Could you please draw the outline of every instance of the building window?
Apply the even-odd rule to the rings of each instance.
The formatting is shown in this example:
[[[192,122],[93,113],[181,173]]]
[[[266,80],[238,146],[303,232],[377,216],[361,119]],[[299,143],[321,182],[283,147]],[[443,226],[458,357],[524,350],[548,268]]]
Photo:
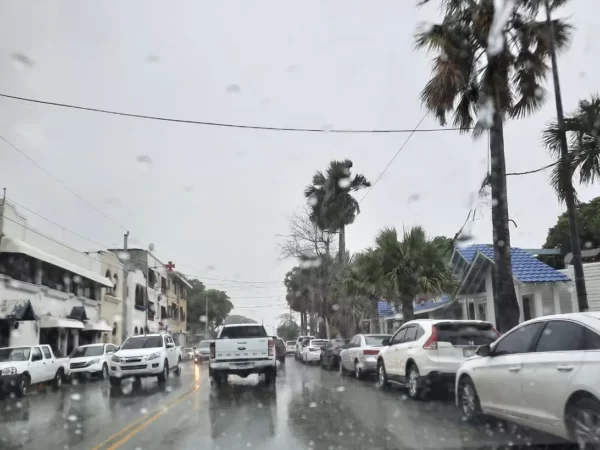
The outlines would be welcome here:
[[[107,270],[105,274],[105,277],[110,280],[112,281],[112,276],[110,270]],[[109,295],[113,295],[113,288],[107,288],[106,293]]]
[[[137,325],[134,329],[134,335],[137,335],[138,334],[138,330]]]
[[[118,326],[117,322],[114,322],[113,325],[112,332],[112,336],[115,336],[116,338],[117,334]]]
[[[145,305],[145,300],[144,289],[141,285],[137,284],[136,283],[135,292],[135,306],[140,307],[144,307]]]
[[[150,269],[148,271],[148,285],[152,288],[154,288],[157,280],[156,274],[154,270]]]
[[[118,281],[119,281],[117,272],[115,273],[113,277],[113,296],[118,296]]]
[[[164,294],[166,294],[168,289],[167,280],[166,278],[162,277],[161,278],[161,289]]]

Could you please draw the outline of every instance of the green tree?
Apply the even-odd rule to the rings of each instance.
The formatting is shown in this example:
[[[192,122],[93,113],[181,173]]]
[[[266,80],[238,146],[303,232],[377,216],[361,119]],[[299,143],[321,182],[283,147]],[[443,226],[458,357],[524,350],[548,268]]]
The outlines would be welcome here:
[[[338,258],[340,262],[346,258],[345,237],[345,227],[353,223],[360,210],[358,201],[353,197],[352,192],[372,186],[363,174],[352,175],[351,171],[353,164],[351,160],[338,161],[334,160],[330,162],[325,174],[320,171],[316,172],[312,180],[312,184],[306,187],[304,194],[308,201],[310,208],[310,218],[320,229],[332,233],[339,232]]]
[[[550,181],[560,200],[564,201],[566,197],[566,191],[571,183],[565,183],[561,181],[565,175],[571,177],[577,173],[579,177],[579,183],[586,186],[593,184],[600,176],[600,143],[598,136],[600,129],[600,98],[597,94],[588,99],[580,100],[577,109],[565,117],[565,128],[569,142],[569,156],[568,161],[564,161],[561,157],[559,126],[556,120],[551,121],[542,132],[542,142],[553,157],[558,161],[553,170]]]
[[[453,295],[456,287],[456,283],[450,265],[435,241],[428,239],[423,228],[417,226],[405,231],[400,242],[397,232],[394,228],[383,229],[376,238],[376,245],[373,256],[369,259],[375,266],[370,269],[378,281],[376,286],[382,296],[393,301],[397,307],[400,303],[403,316],[405,321],[412,320],[414,316],[414,300],[419,295],[435,297],[445,294]]]
[[[188,322],[190,329],[195,332],[204,331],[209,327],[214,328],[220,326],[233,308],[233,304],[230,301],[226,292],[212,289],[206,289],[203,283],[196,279],[188,280],[192,286],[192,290],[188,296]],[[208,303],[208,313],[206,309]]]
[[[496,289],[495,301],[499,312],[499,329],[504,332],[518,324],[519,312],[512,274],[504,144],[504,123],[507,118],[520,118],[538,111],[548,95],[542,84],[549,70],[550,38],[558,51],[566,48],[570,38],[571,27],[562,20],[554,19],[551,31],[545,21],[538,21],[537,16],[542,3],[538,0],[516,0],[514,10],[505,16],[503,21],[500,12],[494,10],[495,1],[438,0],[443,14],[442,22],[416,34],[416,47],[436,53],[432,76],[421,93],[422,104],[445,126],[448,115],[452,114],[453,124],[464,132],[474,129],[474,137],[489,129],[491,171],[492,222],[495,255]],[[552,2],[556,8],[565,2],[561,0]],[[420,5],[431,1],[421,0]],[[476,124],[476,114],[480,118]]]
[[[600,248],[600,197],[597,197],[589,202],[577,204],[576,214],[578,225],[579,241],[582,249]],[[547,249],[561,249],[561,256],[540,256],[541,260],[555,268],[560,269],[564,269],[564,256],[571,251],[571,245],[567,213],[565,212],[559,216],[555,225],[549,229],[547,237],[543,247]]]
[[[300,334],[300,327],[297,322],[291,314],[286,313],[281,315],[279,324],[276,330],[278,336],[285,341],[291,340],[295,340]]]

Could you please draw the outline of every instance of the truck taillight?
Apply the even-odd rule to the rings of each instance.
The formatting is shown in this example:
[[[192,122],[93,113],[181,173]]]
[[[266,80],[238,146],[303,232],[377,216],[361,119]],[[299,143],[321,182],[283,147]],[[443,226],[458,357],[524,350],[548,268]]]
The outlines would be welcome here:
[[[432,333],[430,337],[428,338],[423,347],[424,349],[433,350],[437,350],[438,334],[437,328],[434,326],[432,329]]]
[[[274,340],[270,339],[268,341],[268,356],[274,356],[275,352],[275,344]]]
[[[215,343],[213,342],[211,342],[209,347],[210,353],[209,355],[210,359],[215,359]]]
[[[363,351],[363,355],[367,356],[371,356],[378,355],[380,351],[379,350],[369,349],[364,349]]]

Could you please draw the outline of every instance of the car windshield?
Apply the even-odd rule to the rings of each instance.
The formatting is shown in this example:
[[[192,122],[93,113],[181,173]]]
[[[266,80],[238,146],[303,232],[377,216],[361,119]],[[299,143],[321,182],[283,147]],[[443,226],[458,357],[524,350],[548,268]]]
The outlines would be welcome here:
[[[19,361],[26,361],[29,359],[31,348],[29,347],[17,347],[15,348],[8,348],[0,349],[0,362]]]
[[[286,344],[288,346],[290,346],[295,345],[296,341],[287,341]]]
[[[163,347],[163,340],[162,336],[137,336],[131,337],[122,345],[121,349],[126,350],[131,349],[156,348]]]
[[[255,326],[244,326],[224,327],[219,338],[224,339],[252,338],[262,337],[267,337],[267,334],[263,326],[259,325],[258,326],[254,325]]]
[[[104,346],[100,345],[101,346],[85,346],[79,347],[73,351],[70,357],[71,358],[85,357],[96,356],[101,356],[104,351]]]
[[[210,342],[208,341],[203,341],[199,343],[198,348],[208,348],[210,346]]]
[[[329,341],[327,340],[312,340],[310,343],[311,346],[315,346],[319,347],[322,346],[327,345]]]
[[[477,346],[489,344],[497,340],[499,336],[493,328],[491,324],[474,322],[472,323],[447,322],[435,324],[437,330],[439,342],[448,342],[455,346]]]
[[[365,336],[365,342],[367,346],[381,346],[384,339],[390,339],[391,335],[371,335],[369,336]]]

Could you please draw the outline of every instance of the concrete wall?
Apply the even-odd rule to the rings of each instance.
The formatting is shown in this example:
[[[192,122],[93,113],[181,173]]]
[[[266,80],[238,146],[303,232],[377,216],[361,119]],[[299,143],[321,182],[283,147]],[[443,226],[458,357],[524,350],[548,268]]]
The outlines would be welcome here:
[[[583,265],[588,300],[589,311],[600,311],[600,263],[588,263]],[[565,269],[560,271],[570,277],[571,280],[574,280],[574,275],[573,266],[569,266]],[[576,298],[576,292],[574,287],[574,283],[571,283],[571,288],[568,292]]]

